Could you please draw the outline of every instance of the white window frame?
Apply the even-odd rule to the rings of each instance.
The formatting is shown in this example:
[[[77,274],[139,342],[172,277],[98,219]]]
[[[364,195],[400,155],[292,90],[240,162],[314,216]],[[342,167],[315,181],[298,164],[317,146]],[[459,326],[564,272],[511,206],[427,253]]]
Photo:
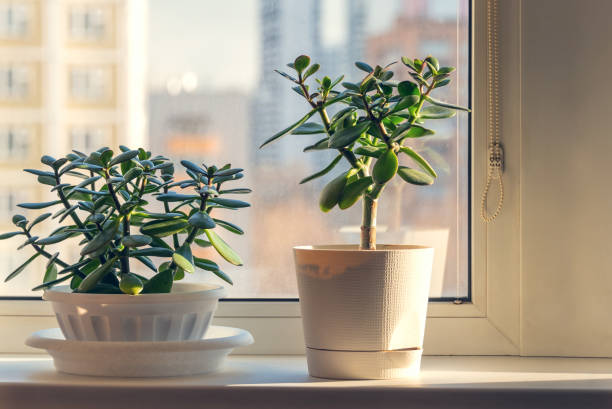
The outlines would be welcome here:
[[[424,351],[432,355],[520,355],[520,251],[519,242],[520,118],[520,2],[499,2],[500,59],[504,61],[500,88],[503,95],[501,112],[503,112],[502,133],[505,155],[504,187],[505,199],[502,214],[492,224],[484,224],[479,217],[480,198],[487,172],[487,110],[488,96],[487,73],[487,0],[474,0],[472,11],[472,108],[475,113],[472,117],[472,191],[471,302],[456,304],[452,302],[431,302],[429,306]],[[298,302],[284,301],[221,301],[214,323],[245,328],[252,332],[256,340],[255,344],[239,352],[257,354],[303,354],[304,350],[299,306]],[[48,304],[39,301],[13,299],[0,301],[0,325],[3,335],[0,339],[0,352],[33,352],[22,345],[24,340],[34,330],[57,325]]]

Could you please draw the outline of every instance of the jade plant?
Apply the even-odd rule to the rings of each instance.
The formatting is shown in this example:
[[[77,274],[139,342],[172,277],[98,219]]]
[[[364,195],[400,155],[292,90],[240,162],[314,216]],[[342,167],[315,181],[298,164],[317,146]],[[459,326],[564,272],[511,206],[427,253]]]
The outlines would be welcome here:
[[[436,58],[429,56],[423,60],[402,57],[401,60],[413,81],[392,81],[394,73],[390,69],[395,63],[373,67],[363,62],[356,62],[355,66],[366,73],[358,82],[343,82],[344,75],[334,80],[327,76],[317,80],[313,90],[307,82],[319,69],[320,65],[311,61],[309,56],[301,55],[288,65],[296,74],[275,70],[295,85],[291,88],[305,100],[310,109],[301,119],[266,140],[261,148],[287,134],[302,135],[319,134],[324,135],[321,139],[305,148],[303,152],[334,150],[338,153],[327,167],[304,179],[299,183],[305,183],[330,173],[344,159],[348,165],[322,189],[318,204],[323,212],[328,212],[337,205],[341,209],[349,208],[362,198],[363,202],[360,249],[376,250],[376,221],[378,200],[386,185],[397,175],[406,182],[415,185],[431,185],[437,177],[435,170],[415,149],[405,145],[407,141],[432,135],[434,131],[425,127],[425,121],[453,117],[457,110],[469,110],[464,108],[435,99],[432,95],[434,91],[449,84],[454,67],[441,66]],[[398,155],[405,155],[412,160],[413,166],[400,166]],[[320,118],[321,123],[307,121],[316,116]],[[336,109],[332,116],[327,112]]]
[[[230,195],[250,193],[250,189],[225,187],[243,176],[242,169],[232,168],[229,164],[222,167],[199,165],[185,160],[181,161],[188,176],[187,180],[174,181],[174,164],[162,156],[152,157],[151,153],[142,149],[134,150],[121,146],[121,152],[116,155],[109,148],[102,148],[88,155],[75,150],[59,160],[46,155],[40,158],[46,169],[24,169],[37,177],[38,182],[49,187],[58,199],[40,203],[22,203],[17,206],[26,209],[54,209],[29,221],[25,216],[17,214],[12,219],[18,230],[0,235],[0,239],[23,236],[25,240],[17,249],[30,248],[35,251],[24,263],[6,277],[6,282],[19,275],[34,260],[41,257],[47,260],[43,283],[33,289],[40,290],[70,280],[70,286],[74,292],[97,293],[165,293],[171,290],[173,282],[181,279],[197,267],[211,272],[230,284],[231,280],[214,261],[192,256],[192,246],[212,247],[231,264],[242,265],[241,258],[217,233],[219,227],[232,233],[243,234],[243,230],[231,222],[212,217],[214,209],[236,209],[250,206],[246,202],[226,197]],[[53,246],[66,240],[80,246],[76,260],[65,260],[64,255],[52,250]],[[35,235],[35,227],[45,220],[54,220],[57,226],[46,238]],[[134,272],[132,263],[141,263],[153,273],[147,277]],[[156,265],[151,257],[161,260]],[[159,212],[152,208],[163,208]]]

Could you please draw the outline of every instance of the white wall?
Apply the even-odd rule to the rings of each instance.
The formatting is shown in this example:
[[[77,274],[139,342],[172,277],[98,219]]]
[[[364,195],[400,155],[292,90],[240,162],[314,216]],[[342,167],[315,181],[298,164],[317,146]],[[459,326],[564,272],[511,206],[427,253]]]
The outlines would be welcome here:
[[[521,350],[523,354],[547,355],[612,356],[612,101],[612,46],[612,2],[603,0],[523,0],[522,5],[522,82],[521,197]]]

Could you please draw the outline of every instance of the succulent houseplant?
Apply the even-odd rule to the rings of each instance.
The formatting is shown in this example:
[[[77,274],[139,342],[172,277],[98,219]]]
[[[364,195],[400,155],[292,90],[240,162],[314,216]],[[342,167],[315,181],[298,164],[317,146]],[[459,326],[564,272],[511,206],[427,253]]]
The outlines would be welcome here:
[[[231,284],[231,280],[214,261],[192,256],[192,246],[213,247],[225,260],[235,265],[242,265],[241,259],[217,233],[219,227],[237,234],[243,234],[241,228],[227,221],[211,217],[214,208],[235,209],[250,206],[246,202],[229,198],[225,195],[250,193],[250,189],[240,188],[225,189],[225,185],[242,177],[242,170],[226,165],[220,168],[181,161],[189,178],[185,180],[174,181],[174,164],[162,156],[152,157],[151,153],[142,149],[132,150],[122,146],[118,155],[108,148],[102,148],[88,155],[75,151],[59,159],[44,155],[40,161],[48,167],[44,170],[24,169],[29,173],[36,175],[40,184],[48,185],[58,199],[41,203],[22,203],[17,206],[26,209],[60,209],[40,215],[30,222],[24,215],[14,215],[13,222],[20,230],[0,235],[0,239],[23,236],[26,240],[18,249],[30,247],[35,253],[7,277],[5,281],[15,278],[34,260],[41,256],[47,260],[43,283],[33,290],[47,288],[68,280],[72,289],[77,292],[125,293],[129,294],[170,292],[173,281],[183,279],[185,272],[193,273],[196,267],[209,271]],[[81,246],[78,259],[68,262],[60,253],[51,251],[52,245],[69,240]],[[48,237],[39,237],[34,234],[35,226],[48,219],[55,219],[58,225]],[[147,278],[134,272],[130,266],[131,261],[141,263],[152,271],[153,275]],[[156,198],[162,211],[152,211],[149,201]],[[162,258],[162,262],[157,266],[150,257]],[[173,190],[177,188],[187,190],[180,193]]]
[[[456,110],[467,109],[434,99],[431,94],[437,89],[449,84],[454,67],[441,67],[437,59],[430,56],[423,60],[405,58],[401,59],[413,81],[392,82],[393,73],[389,68],[394,64],[372,67],[364,62],[356,62],[355,66],[367,74],[357,83],[343,82],[344,75],[334,80],[327,76],[316,80],[317,86],[312,92],[306,81],[320,69],[319,63],[311,64],[310,57],[303,54],[287,65],[296,72],[293,76],[281,71],[276,71],[294,84],[293,90],[306,100],[311,110],[298,121],[274,135],[263,143],[261,148],[287,134],[322,134],[323,138],[303,150],[307,152],[332,149],[337,151],[337,155],[326,168],[300,181],[304,183],[329,173],[344,159],[349,165],[323,188],[318,202],[322,211],[327,212],[337,205],[342,209],[347,209],[363,198],[363,212],[360,249],[376,249],[376,226],[377,202],[386,185],[397,175],[405,181],[414,185],[431,185],[438,176],[426,159],[410,147],[404,145],[406,141],[431,135],[434,131],[425,127],[425,121],[429,119],[441,119],[453,117]],[[398,155],[407,155],[416,167],[399,166]],[[317,115],[321,118],[321,123],[307,121]],[[340,105],[331,118],[327,111]],[[340,84],[345,90],[339,91],[335,89]]]

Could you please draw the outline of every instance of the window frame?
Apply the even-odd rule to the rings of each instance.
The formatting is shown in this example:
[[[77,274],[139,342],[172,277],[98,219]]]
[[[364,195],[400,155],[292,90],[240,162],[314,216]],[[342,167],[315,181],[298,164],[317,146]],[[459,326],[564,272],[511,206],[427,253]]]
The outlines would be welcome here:
[[[505,156],[504,188],[505,198],[503,211],[494,223],[486,224],[479,218],[480,197],[487,174],[488,136],[487,132],[488,92],[487,0],[473,0],[471,11],[471,85],[471,104],[474,112],[483,114],[471,115],[471,240],[471,300],[466,302],[434,301],[429,303],[424,352],[430,355],[520,355],[520,198],[519,194],[520,172],[520,117],[521,113],[520,64],[520,28],[521,2],[498,2],[498,26],[500,42],[500,59],[504,62],[501,75],[500,91],[504,96],[500,110],[503,114],[501,130]],[[304,349],[299,304],[296,300],[264,300],[258,301],[228,300],[220,303],[214,320],[216,324],[240,327],[249,330],[256,340],[255,344],[237,352],[249,354],[304,354]],[[35,330],[57,325],[49,304],[23,297],[0,299],[0,325],[4,335],[0,342],[0,353],[34,352],[23,345],[24,339]]]

